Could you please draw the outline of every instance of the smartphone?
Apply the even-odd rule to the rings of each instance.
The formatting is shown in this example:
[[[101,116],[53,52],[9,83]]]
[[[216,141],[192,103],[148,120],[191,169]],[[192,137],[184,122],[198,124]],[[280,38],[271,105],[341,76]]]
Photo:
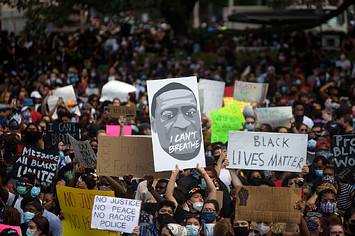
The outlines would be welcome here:
[[[61,97],[57,98],[62,101],[63,101],[63,98]]]
[[[104,110],[107,114],[109,112],[109,108],[106,106],[105,105]]]

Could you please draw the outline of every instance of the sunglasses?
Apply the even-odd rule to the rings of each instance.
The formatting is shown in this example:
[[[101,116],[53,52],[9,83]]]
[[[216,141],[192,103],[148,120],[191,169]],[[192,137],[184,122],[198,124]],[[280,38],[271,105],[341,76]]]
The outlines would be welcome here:
[[[322,214],[318,212],[308,212],[307,215],[309,217],[314,217],[312,216],[318,217],[322,217]]]
[[[21,181],[17,182],[17,186],[21,186],[25,187],[28,186],[32,186],[32,184],[27,183],[23,182],[19,182]]]
[[[337,201],[334,199],[328,199],[330,200],[326,199],[322,199],[321,202],[324,203],[331,202],[329,203],[334,203]]]

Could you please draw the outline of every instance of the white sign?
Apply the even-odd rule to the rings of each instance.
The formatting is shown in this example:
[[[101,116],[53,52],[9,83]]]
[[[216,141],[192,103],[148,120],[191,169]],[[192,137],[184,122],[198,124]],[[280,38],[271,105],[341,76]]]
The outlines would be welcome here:
[[[101,229],[104,230],[117,231],[125,233],[132,233],[134,229],[138,224],[140,213],[141,201],[137,200],[118,198],[113,197],[101,196],[96,195],[94,201],[92,212],[91,224],[91,228]]]
[[[288,118],[292,117],[292,107],[290,106],[287,106],[283,107],[277,107],[261,108],[257,108],[257,120],[259,124],[269,124],[274,127],[280,126],[287,127],[289,128],[291,124],[290,123],[290,119]]]
[[[239,81],[235,80],[234,93],[234,100],[243,101],[247,101],[251,102],[253,100],[257,102],[263,102],[265,99],[267,94],[268,88],[268,83],[255,83]]]
[[[204,167],[205,165],[205,158],[201,125],[200,108],[197,81],[196,77],[181,78],[147,81],[148,95],[150,114],[155,172],[174,170],[177,163],[181,169],[195,168],[197,163]]]
[[[306,164],[307,150],[307,142],[308,138],[307,134],[270,133],[266,132],[255,132],[229,131],[228,150],[227,154],[230,164],[228,168],[235,169],[271,170],[280,171],[301,172],[302,167]]]
[[[117,98],[122,102],[127,102],[127,98],[128,94],[136,91],[136,87],[130,84],[121,81],[113,80],[108,82],[102,87],[102,97],[100,98],[100,102],[109,101],[113,102],[114,99]]]
[[[59,97],[61,97],[62,98],[64,103],[67,103],[68,101],[72,101],[76,103],[77,105],[77,101],[75,93],[72,85],[68,85],[68,86],[63,87],[53,90],[53,95],[48,97],[48,102],[49,110],[50,110],[55,106],[57,102]],[[75,114],[79,116],[81,115],[79,107],[76,107],[76,109]],[[52,116],[53,119],[57,119],[58,117],[56,111],[55,111]]]
[[[203,101],[202,110],[210,119],[210,117],[209,113],[216,110],[220,109],[222,107],[225,82],[215,81],[214,80],[200,79],[199,82],[199,92],[201,97],[201,89],[203,92]]]

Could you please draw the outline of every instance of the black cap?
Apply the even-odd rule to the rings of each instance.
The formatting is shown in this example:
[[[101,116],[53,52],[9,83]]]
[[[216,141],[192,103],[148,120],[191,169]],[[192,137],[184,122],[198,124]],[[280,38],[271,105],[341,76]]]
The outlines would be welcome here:
[[[12,236],[19,236],[18,232],[16,230],[9,228],[7,228],[3,230],[0,234],[0,236],[6,236],[4,235],[9,236],[9,235]]]
[[[339,129],[339,124],[337,122],[333,121],[329,121],[326,126],[328,131],[338,131]]]
[[[214,165],[218,165],[217,164],[213,158],[209,157],[205,157],[206,166]]]
[[[200,188],[194,188],[192,189],[188,192],[186,196],[186,200],[190,199],[191,196],[196,193],[200,193],[203,197],[205,194],[205,190],[204,190]]]

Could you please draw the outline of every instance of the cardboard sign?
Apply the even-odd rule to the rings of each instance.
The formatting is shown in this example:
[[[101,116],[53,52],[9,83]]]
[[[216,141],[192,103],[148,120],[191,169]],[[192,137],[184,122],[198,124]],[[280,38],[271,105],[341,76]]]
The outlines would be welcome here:
[[[99,136],[98,144],[97,173],[104,176],[123,176],[127,174],[134,174],[134,177],[142,178],[145,174],[164,178],[170,176],[170,172],[162,172],[156,173],[154,170],[154,165],[152,145],[152,139],[148,136],[127,136],[119,137]]]
[[[205,165],[205,157],[202,132],[199,99],[197,81],[197,77],[187,77],[183,78],[167,79],[151,81],[147,81],[148,94],[153,147],[154,155],[154,167],[157,172],[161,171],[174,170],[177,163],[181,169],[195,168],[197,163],[204,167]]]
[[[289,118],[292,117],[292,108],[291,106],[287,106],[285,107],[277,107],[261,108],[257,108],[257,120],[259,124],[259,125],[264,124],[269,124],[274,127],[281,126],[289,128],[291,126]]]
[[[96,159],[96,155],[93,150],[89,142],[90,141],[78,141],[71,136],[69,134],[70,142],[74,150],[75,155],[77,158],[80,165],[85,165],[90,168],[95,164]]]
[[[72,137],[76,139],[80,139],[80,128],[79,123],[75,123],[67,122],[69,123],[57,122],[47,122],[46,125],[45,146],[52,146],[50,147],[58,146],[59,142],[63,142],[63,143],[67,144],[70,142],[68,134],[72,136]]]
[[[101,229],[105,230],[118,231],[131,234],[136,226],[138,225],[139,217],[140,215],[141,201],[137,200],[133,200],[120,198],[101,196],[95,196],[95,198],[92,213],[91,224],[91,228]]]
[[[107,196],[114,197],[114,191],[108,191],[90,190],[74,188],[56,185],[58,199],[60,204],[61,210],[63,212],[64,218],[62,221],[63,229],[63,235],[88,236],[99,236],[114,235],[118,236],[121,234],[117,232],[106,231],[94,229],[91,228],[92,209],[94,202],[95,195],[103,196]]]
[[[306,164],[307,150],[307,143],[308,139],[307,134],[298,134],[257,132],[229,131],[229,138],[227,155],[230,161],[230,165],[226,168],[237,169],[270,170],[279,171],[301,172],[302,167]]]
[[[118,125],[106,125],[106,135],[109,136],[120,136],[120,126]],[[128,125],[129,126],[124,126],[124,135],[126,136],[128,135],[132,135],[132,126]]]
[[[61,97],[63,98],[63,102],[66,103],[69,101],[72,101],[76,103],[77,104],[76,94],[72,85],[68,85],[68,86],[63,87],[53,90],[53,95],[50,95],[48,98],[48,106],[50,111],[54,106],[55,106],[57,102],[59,97]],[[80,110],[77,106],[75,113],[75,114],[79,116],[81,115]],[[55,111],[52,116],[53,119],[57,119],[58,118],[57,113],[57,111]]]
[[[238,103],[234,103],[232,104],[224,107],[211,113],[212,124],[211,131],[211,142],[222,142],[224,143],[228,141],[228,137],[230,129],[231,130],[240,130],[242,127],[242,123],[245,122],[244,116],[243,116]]]
[[[201,90],[203,93],[203,105],[202,112],[205,113],[210,118],[209,114],[211,112],[221,108],[222,107],[225,82],[204,79],[200,79],[198,84],[199,88],[199,93],[201,97]]]
[[[298,210],[294,208],[295,202],[301,199],[301,188],[289,188],[271,187],[249,186],[238,186],[236,192],[236,204],[235,219],[242,220],[260,222],[275,222],[296,223],[296,224],[300,223],[302,213]]]
[[[354,181],[355,179],[355,135],[337,135],[333,136],[333,142],[334,164],[335,164],[334,169],[335,173],[335,177],[337,177],[341,180],[345,180]]]
[[[111,104],[109,106],[109,113],[112,119],[113,118],[120,118],[120,116],[123,116],[127,118],[135,118],[136,116],[136,107],[132,106],[115,106]]]
[[[235,81],[234,94],[234,96],[233,96],[235,100],[246,101],[250,102],[253,100],[256,102],[263,102],[265,99],[267,94],[268,88],[268,84],[266,83],[254,83],[239,81]]]
[[[22,235],[21,232],[21,227],[19,226],[14,226],[10,225],[0,224],[0,232],[1,232],[6,229],[11,229],[15,230],[18,234],[19,235],[21,236]]]
[[[59,154],[52,151],[44,150],[37,148],[27,147],[29,146],[18,145],[17,150],[18,148],[18,157],[13,167],[11,174],[12,178],[17,179],[28,172],[35,173],[41,184],[45,186],[49,186],[52,184],[56,171],[59,158]]]

